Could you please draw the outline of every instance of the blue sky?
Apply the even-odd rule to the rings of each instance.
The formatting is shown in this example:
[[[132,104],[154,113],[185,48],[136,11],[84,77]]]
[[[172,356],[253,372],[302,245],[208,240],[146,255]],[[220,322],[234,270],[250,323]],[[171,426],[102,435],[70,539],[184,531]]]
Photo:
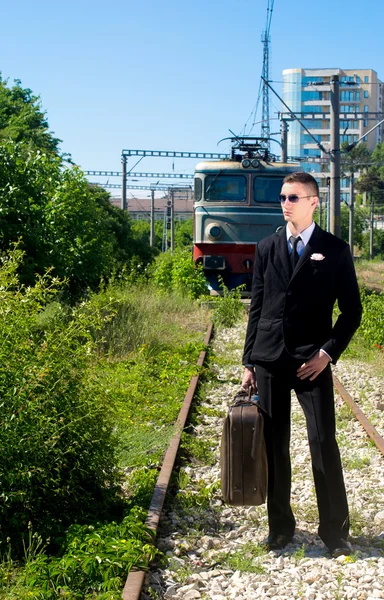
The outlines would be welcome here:
[[[217,145],[219,140],[230,135],[229,128],[239,134],[256,104],[262,67],[262,50],[261,35],[266,23],[267,0],[111,0],[107,2],[82,0],[60,3],[44,0],[20,1],[2,5],[2,35],[0,41],[0,69],[4,78],[18,79],[40,97],[52,130],[62,140],[61,149],[71,154],[74,161],[86,170],[120,170],[121,148],[184,150],[215,152],[229,150],[226,144]],[[373,68],[384,81],[384,2],[377,0],[365,3],[352,1],[275,0],[271,29],[270,77],[276,90],[281,91],[282,69],[298,67]],[[171,172],[173,159],[154,159],[144,158],[135,170]],[[192,172],[195,161],[174,159],[175,172]],[[280,108],[279,102],[271,96],[271,118]],[[278,120],[271,122],[271,132],[279,131]],[[260,125],[256,125],[253,134],[260,135]],[[135,161],[132,157],[127,164],[130,169]],[[256,121],[261,118],[261,106]]]

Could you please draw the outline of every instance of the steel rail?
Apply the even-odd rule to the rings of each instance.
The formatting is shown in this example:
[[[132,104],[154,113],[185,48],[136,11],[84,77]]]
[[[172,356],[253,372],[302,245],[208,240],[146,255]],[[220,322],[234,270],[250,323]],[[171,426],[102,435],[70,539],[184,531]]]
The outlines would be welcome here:
[[[339,394],[342,398],[349,406],[351,410],[364,429],[380,451],[384,456],[384,440],[378,432],[365,415],[357,405],[351,396],[344,387],[335,375],[333,375],[334,386]]]
[[[183,432],[199,379],[199,374],[192,377],[176,422],[175,432],[166,451],[160,473],[157,480],[145,524],[156,532],[160,518],[165,497],[174,465],[180,442],[182,432]],[[145,571],[131,571],[128,575],[122,595],[123,600],[139,600],[140,594],[144,583]],[[211,338],[213,330],[213,324],[211,323],[208,328],[203,342],[207,347]],[[201,351],[196,365],[200,367],[203,365],[207,350]]]

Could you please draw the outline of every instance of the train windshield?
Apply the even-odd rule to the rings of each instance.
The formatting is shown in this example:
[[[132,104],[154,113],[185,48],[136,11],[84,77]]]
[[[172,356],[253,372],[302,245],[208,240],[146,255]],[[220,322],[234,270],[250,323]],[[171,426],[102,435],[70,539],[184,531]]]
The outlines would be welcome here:
[[[254,200],[257,202],[279,203],[279,195],[281,191],[283,181],[283,177],[255,177],[253,185],[254,193]]]
[[[245,176],[225,175],[220,175],[219,173],[215,175],[210,175],[205,178],[205,201],[228,202],[245,202],[247,198],[247,182]]]

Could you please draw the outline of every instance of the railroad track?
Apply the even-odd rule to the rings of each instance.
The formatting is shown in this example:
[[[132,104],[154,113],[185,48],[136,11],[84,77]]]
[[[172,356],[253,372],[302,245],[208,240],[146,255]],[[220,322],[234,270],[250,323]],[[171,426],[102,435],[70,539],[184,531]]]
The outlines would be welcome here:
[[[243,325],[234,329],[221,332],[213,342],[217,362],[211,366],[213,374],[212,381],[205,386],[206,399],[201,407],[207,409],[196,428],[197,438],[206,440],[216,458],[213,466],[198,464],[180,469],[179,481],[184,480],[184,489],[167,501],[158,532],[158,546],[167,556],[168,565],[155,566],[146,577],[143,572],[130,574],[122,596],[124,600],[173,599],[192,600],[196,598],[219,600],[258,598],[321,600],[330,598],[360,600],[384,598],[384,440],[341,383],[338,377],[334,377],[340,446],[351,513],[353,557],[334,561],[329,559],[320,539],[316,536],[317,512],[303,417],[297,402],[293,404],[292,427],[292,454],[293,476],[292,501],[297,521],[297,531],[293,542],[280,555],[261,553],[258,544],[265,536],[267,529],[266,507],[230,508],[222,504],[217,482],[219,476],[218,453],[222,419],[233,396],[238,391],[241,374],[241,353],[245,330]],[[147,523],[156,529],[159,521],[167,484],[160,473]],[[170,474],[169,452],[176,456],[178,441],[172,440],[164,468]],[[192,400],[190,389],[187,395],[178,433]]]

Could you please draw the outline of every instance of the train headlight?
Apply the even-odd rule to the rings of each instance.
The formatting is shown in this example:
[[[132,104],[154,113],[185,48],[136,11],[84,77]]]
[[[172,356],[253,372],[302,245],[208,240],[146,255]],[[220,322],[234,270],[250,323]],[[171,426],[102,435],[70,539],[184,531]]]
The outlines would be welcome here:
[[[221,236],[222,230],[220,226],[215,224],[214,224],[210,226],[208,230],[208,234],[211,239],[217,239]]]
[[[249,168],[251,164],[251,161],[248,159],[244,159],[242,162],[242,166],[245,168]]]
[[[260,164],[259,160],[255,159],[253,159],[251,163],[251,164],[253,168],[257,168],[261,165]]]

